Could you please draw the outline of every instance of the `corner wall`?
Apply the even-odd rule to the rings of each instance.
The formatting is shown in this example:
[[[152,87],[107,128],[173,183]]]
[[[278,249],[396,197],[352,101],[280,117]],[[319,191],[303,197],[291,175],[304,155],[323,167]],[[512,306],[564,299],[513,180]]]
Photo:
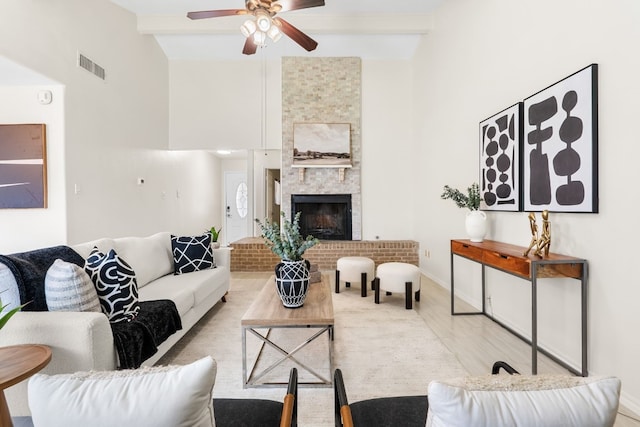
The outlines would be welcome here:
[[[107,0],[65,0],[54,3],[8,0],[3,2],[0,26],[11,37],[0,38],[0,55],[60,84],[65,97],[54,96],[54,103],[47,108],[60,108],[58,116],[39,119],[37,106],[31,109],[29,121],[45,121],[49,132],[56,132],[55,137],[49,134],[49,192],[50,208],[37,214],[29,213],[18,218],[16,213],[0,211],[0,225],[2,252],[13,252],[55,244],[76,243],[106,236],[146,235],[163,230],[179,233],[198,233],[221,221],[221,182],[219,161],[205,151],[169,152],[169,63],[154,37],[137,33],[136,16]],[[106,80],[102,80],[76,65],[79,51],[106,69]],[[0,111],[3,120],[10,120],[15,101],[2,96]],[[138,178],[145,178],[145,185],[137,185]]]

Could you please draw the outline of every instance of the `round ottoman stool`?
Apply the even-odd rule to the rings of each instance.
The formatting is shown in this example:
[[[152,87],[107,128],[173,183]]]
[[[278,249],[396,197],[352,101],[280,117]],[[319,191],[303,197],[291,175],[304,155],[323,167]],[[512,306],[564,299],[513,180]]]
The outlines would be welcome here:
[[[411,264],[396,262],[384,263],[378,266],[376,272],[376,278],[374,279],[375,303],[379,305],[380,299],[380,289],[385,290],[389,296],[393,292],[405,292],[406,309],[412,309],[413,293],[415,292],[415,301],[420,301],[420,282],[421,274],[418,267]]]
[[[355,282],[361,282],[361,297],[367,297],[367,287],[368,279],[373,280],[375,273],[375,262],[369,258],[365,257],[353,256],[355,257],[343,257],[338,259],[337,262],[335,284],[335,293],[340,293],[340,282],[341,280],[345,282],[346,287],[350,287],[350,283]]]

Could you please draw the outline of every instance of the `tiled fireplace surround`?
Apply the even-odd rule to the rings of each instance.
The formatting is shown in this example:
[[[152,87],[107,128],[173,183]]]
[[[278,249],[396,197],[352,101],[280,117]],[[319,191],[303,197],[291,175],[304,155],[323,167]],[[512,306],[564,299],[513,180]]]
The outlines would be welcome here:
[[[418,243],[414,241],[362,241],[361,161],[362,157],[361,116],[361,58],[325,58],[283,57],[282,62],[282,131],[281,208],[289,217],[292,194],[351,194],[352,214],[352,241],[325,241],[305,252],[305,258],[323,270],[335,269],[337,259],[343,256],[365,256],[373,259],[376,264],[395,261],[418,265]],[[299,169],[292,167],[293,155],[293,123],[351,123],[351,145],[352,167],[344,170],[344,179],[339,180],[339,170],[334,168],[307,168],[301,174]],[[265,245],[262,238],[247,238],[232,244],[231,271],[271,271],[280,260]]]

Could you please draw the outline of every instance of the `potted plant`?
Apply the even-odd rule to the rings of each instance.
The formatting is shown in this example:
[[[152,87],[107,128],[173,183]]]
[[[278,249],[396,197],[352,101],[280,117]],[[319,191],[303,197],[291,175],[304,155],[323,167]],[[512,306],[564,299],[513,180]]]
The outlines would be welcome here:
[[[211,233],[212,239],[212,248],[218,248],[220,245],[219,241],[218,243],[219,233],[220,233],[222,228],[216,229],[215,226],[212,226],[209,232]]]
[[[256,221],[260,226],[265,243],[273,253],[280,257],[281,261],[275,268],[276,282],[277,291],[285,307],[293,308],[302,307],[308,288],[310,275],[309,271],[310,263],[302,258],[305,251],[319,243],[318,239],[310,235],[303,239],[299,228],[300,211],[295,216],[292,222],[286,219],[284,212],[281,212],[282,220],[282,227],[277,223],[265,219],[264,223],[256,219]]]
[[[486,218],[486,214],[479,210],[481,199],[478,183],[473,183],[467,190],[466,194],[455,188],[445,185],[441,197],[443,199],[450,199],[454,201],[459,208],[466,208],[469,210],[465,220],[465,228],[472,242],[482,242],[487,231]]]

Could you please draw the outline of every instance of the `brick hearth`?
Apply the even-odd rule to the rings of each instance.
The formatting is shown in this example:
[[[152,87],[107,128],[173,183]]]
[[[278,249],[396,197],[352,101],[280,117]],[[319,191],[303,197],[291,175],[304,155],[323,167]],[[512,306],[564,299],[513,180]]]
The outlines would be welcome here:
[[[320,270],[335,270],[337,259],[344,256],[363,256],[371,258],[377,265],[387,262],[403,262],[415,265],[419,264],[419,242],[407,240],[398,240],[396,241],[324,241],[305,252],[305,256],[312,264],[317,264]],[[246,238],[231,244],[231,271],[272,271],[280,260],[266,246],[263,239],[259,237]]]

